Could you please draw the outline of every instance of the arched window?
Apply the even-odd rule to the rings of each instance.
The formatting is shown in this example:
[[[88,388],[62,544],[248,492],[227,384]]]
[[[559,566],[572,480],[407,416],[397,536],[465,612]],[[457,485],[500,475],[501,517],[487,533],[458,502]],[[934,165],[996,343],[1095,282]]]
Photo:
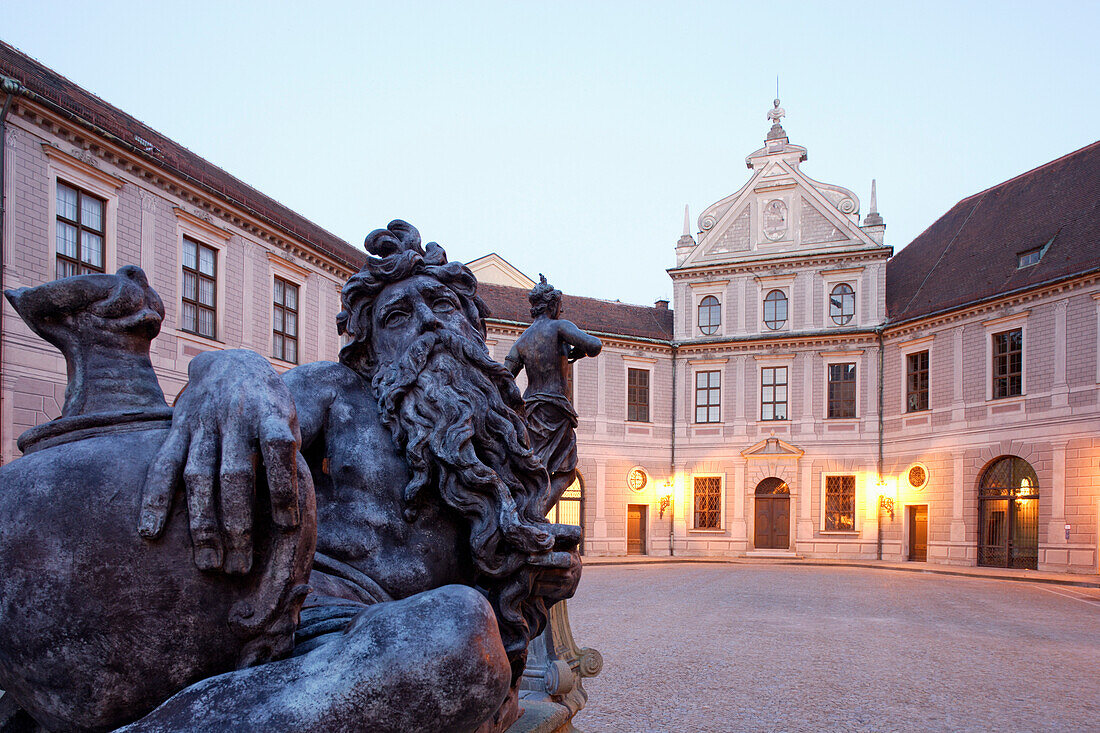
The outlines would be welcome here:
[[[717,333],[721,322],[721,308],[720,301],[714,296],[708,295],[701,300],[698,307],[698,325],[701,332],[708,335]]]
[[[830,296],[830,315],[834,323],[838,325],[844,325],[852,321],[855,311],[855,293],[851,286],[845,282],[834,286]]]
[[[581,551],[583,555],[583,538],[585,483],[584,478],[580,471],[577,471],[574,481],[568,486],[558,501],[547,513],[547,519],[554,523],[570,524],[582,527],[582,534]]]
[[[785,325],[787,318],[788,303],[786,294],[782,291],[777,289],[769,292],[764,299],[763,312],[765,325],[772,330],[776,330],[780,329]]]
[[[1035,471],[1027,461],[1015,456],[1004,456],[991,463],[982,474],[979,486],[979,531],[978,564],[985,566],[1037,569],[1038,545],[1038,518],[1039,486]]]

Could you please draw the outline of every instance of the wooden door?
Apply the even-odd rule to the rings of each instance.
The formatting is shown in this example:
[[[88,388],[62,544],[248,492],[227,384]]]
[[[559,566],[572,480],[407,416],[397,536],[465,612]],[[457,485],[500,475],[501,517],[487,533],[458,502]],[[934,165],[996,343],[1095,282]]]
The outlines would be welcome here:
[[[928,521],[927,504],[909,507],[909,560],[923,562],[927,561],[927,537]]]
[[[789,507],[790,503],[789,496],[756,496],[755,501],[754,547],[758,549],[789,549],[790,519]]]
[[[646,555],[646,505],[629,504],[627,510],[627,555]]]

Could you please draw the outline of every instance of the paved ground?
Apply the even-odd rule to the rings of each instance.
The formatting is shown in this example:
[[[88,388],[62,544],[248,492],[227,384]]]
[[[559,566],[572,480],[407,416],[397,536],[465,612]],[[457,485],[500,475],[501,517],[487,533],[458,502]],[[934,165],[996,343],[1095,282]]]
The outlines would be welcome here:
[[[601,676],[585,682],[590,704],[574,721],[583,733],[671,731],[1100,731],[1100,590],[980,578],[929,575],[860,568],[757,565],[670,564],[586,567],[578,596],[568,604],[577,644],[599,648],[606,662]]]

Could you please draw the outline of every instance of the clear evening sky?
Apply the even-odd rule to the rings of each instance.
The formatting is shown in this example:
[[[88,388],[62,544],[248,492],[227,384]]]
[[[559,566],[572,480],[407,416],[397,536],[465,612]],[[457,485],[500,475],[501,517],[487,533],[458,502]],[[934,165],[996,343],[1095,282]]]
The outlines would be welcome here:
[[[780,2],[728,3],[648,2],[63,2],[8,0],[0,14],[1,38],[353,244],[392,218],[406,218],[464,262],[494,251],[534,278],[541,271],[564,292],[645,304],[672,294],[665,268],[672,266],[685,203],[691,206],[693,234],[699,212],[746,182],[745,156],[762,145],[778,74],[790,142],[808,147],[807,175],[856,190],[866,215],[871,179],[876,178],[887,243],[899,249],[960,199],[1100,138],[1100,2]]]

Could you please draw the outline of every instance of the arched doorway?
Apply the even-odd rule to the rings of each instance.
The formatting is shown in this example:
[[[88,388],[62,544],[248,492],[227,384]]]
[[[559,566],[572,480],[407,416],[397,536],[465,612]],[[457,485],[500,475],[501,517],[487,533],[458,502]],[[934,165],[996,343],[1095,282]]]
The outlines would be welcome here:
[[[575,479],[569,486],[558,501],[547,514],[547,519],[554,523],[558,523],[576,525],[582,527],[582,538],[580,548],[582,555],[584,550],[583,532],[584,522],[584,479],[581,473],[577,470]]]
[[[789,549],[790,541],[790,489],[783,480],[772,476],[760,482],[756,488],[754,500],[755,508],[754,533],[754,548],[759,549]]]
[[[982,474],[979,486],[979,531],[978,564],[984,566],[1037,569],[1038,553],[1038,519],[1039,487],[1035,471],[1027,461],[1015,456],[1004,456],[991,463]]]

